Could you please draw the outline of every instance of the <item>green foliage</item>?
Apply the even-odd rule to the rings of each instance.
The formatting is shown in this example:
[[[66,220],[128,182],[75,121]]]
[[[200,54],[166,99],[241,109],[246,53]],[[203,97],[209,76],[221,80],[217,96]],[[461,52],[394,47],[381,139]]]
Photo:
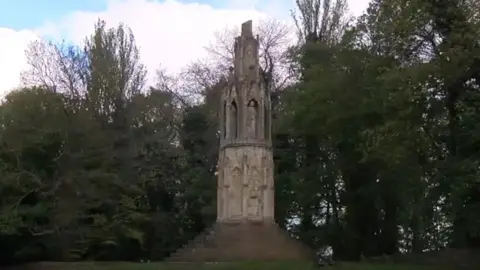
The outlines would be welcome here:
[[[471,229],[476,226],[479,216],[473,212],[478,206],[478,184],[471,181],[478,178],[479,170],[472,156],[461,154],[460,145],[476,144],[476,124],[465,127],[475,114],[466,108],[476,103],[479,81],[475,73],[479,65],[474,59],[479,56],[478,43],[469,37],[478,33],[478,17],[472,18],[471,3],[462,4],[416,1],[379,0],[371,2],[368,12],[346,31],[341,43],[315,39],[306,41],[300,61],[303,77],[294,90],[285,95],[288,114],[281,126],[294,127],[289,133],[301,150],[305,146],[306,156],[296,160],[298,184],[292,189],[301,191],[306,198],[321,197],[314,205],[298,197],[295,201],[326,216],[327,224],[315,225],[318,231],[314,235],[323,235],[321,245],[328,243],[341,258],[357,259],[361,257],[395,253],[401,249],[416,252],[443,247],[459,236],[462,247],[478,245],[478,231]],[[316,180],[317,184],[310,184],[310,178]],[[465,66],[473,72],[467,73]]]
[[[171,176],[158,178],[158,172],[171,170],[180,165],[172,167],[158,160],[168,159],[165,153],[178,147],[173,140],[160,142],[155,139],[161,129],[168,133],[169,127],[164,124],[172,121],[172,115],[156,117],[150,113],[169,108],[170,104],[168,100],[162,105],[153,103],[163,97],[159,91],[141,94],[145,72],[143,66],[138,63],[138,56],[133,37],[123,26],[106,30],[105,22],[99,22],[92,37],[88,39],[84,50],[88,58],[82,58],[78,50],[69,50],[61,56],[63,61],[73,64],[88,63],[82,69],[66,71],[83,79],[75,83],[81,88],[61,93],[52,90],[61,90],[49,85],[39,88],[20,89],[9,94],[0,108],[0,156],[2,160],[0,193],[2,200],[0,228],[2,237],[15,236],[23,248],[11,254],[10,260],[29,260],[40,256],[45,260],[111,259],[120,256],[134,258],[141,255],[148,244],[151,211],[166,211],[166,209],[156,209],[156,201],[165,204],[162,197],[147,192],[150,186],[175,185],[166,190],[167,194],[175,194],[177,189]],[[1,242],[2,251],[8,249],[9,242]]]

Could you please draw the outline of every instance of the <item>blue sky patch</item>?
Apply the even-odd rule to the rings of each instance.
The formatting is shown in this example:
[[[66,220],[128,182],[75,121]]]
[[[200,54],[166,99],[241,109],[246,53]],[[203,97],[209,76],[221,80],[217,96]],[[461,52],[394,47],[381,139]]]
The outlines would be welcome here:
[[[57,21],[59,20],[69,13],[76,11],[85,11],[96,12],[106,10],[108,2],[108,0],[0,0],[0,27],[10,28],[15,30],[32,29],[42,25],[47,21]],[[178,2],[187,3],[192,3],[194,2],[208,4],[217,8],[226,8],[229,4],[229,0],[181,0]],[[151,0],[149,1],[164,2],[159,0]]]
[[[101,0],[21,0],[0,0],[0,27],[10,28],[16,30],[36,28],[48,20],[58,20],[67,14],[76,10],[91,11],[97,11],[104,10],[107,5],[107,1]]]

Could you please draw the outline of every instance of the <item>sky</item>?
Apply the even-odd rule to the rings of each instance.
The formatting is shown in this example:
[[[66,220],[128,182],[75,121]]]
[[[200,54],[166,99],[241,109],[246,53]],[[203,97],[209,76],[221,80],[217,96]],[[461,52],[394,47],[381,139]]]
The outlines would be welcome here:
[[[243,22],[251,19],[255,23],[264,18],[274,18],[287,23],[292,23],[289,11],[295,7],[295,0],[80,0],[0,0],[0,96],[20,85],[20,72],[28,68],[25,56],[25,50],[32,41],[42,39],[57,41],[65,40],[80,45],[86,36],[91,34],[95,23],[99,18],[105,20],[108,26],[115,27],[121,22],[131,28],[135,36],[141,59],[151,74],[160,66],[173,74],[205,54],[205,49],[213,40],[215,32],[234,26],[238,26]],[[357,16],[363,13],[367,7],[369,0],[347,0],[351,15]]]

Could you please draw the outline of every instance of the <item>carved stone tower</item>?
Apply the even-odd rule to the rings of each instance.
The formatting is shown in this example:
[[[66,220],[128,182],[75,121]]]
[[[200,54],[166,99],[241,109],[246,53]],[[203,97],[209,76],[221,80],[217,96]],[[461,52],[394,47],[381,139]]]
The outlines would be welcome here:
[[[218,173],[217,222],[244,222],[248,221],[265,222],[274,222],[274,196],[273,163],[271,144],[271,109],[270,96],[259,63],[259,42],[252,34],[252,22],[248,21],[242,25],[241,36],[235,39],[235,61],[221,99],[220,121],[221,133]]]
[[[214,225],[171,255],[169,260],[178,262],[205,261],[216,262],[252,260],[309,260],[313,258],[313,252],[300,242],[292,238],[274,222],[274,194],[273,161],[271,142],[271,106],[270,95],[265,83],[263,73],[259,65],[259,40],[253,36],[251,20],[242,24],[241,36],[236,39],[234,67],[230,71],[229,79],[225,81],[221,99],[220,119],[221,135],[218,166],[217,204],[217,219]]]

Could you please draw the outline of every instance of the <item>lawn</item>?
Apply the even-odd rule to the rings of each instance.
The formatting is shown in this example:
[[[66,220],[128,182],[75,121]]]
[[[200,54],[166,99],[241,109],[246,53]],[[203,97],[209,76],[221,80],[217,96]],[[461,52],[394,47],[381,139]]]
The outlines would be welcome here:
[[[254,262],[232,263],[179,263],[136,263],[114,262],[84,262],[80,263],[38,263],[25,268],[11,268],[17,270],[21,269],[30,270],[85,270],[89,269],[104,270],[186,270],[194,269],[205,270],[269,270],[307,270],[311,269],[350,270],[442,270],[438,267],[418,266],[407,265],[385,264],[339,263],[331,267],[319,267],[311,264],[294,262]],[[442,268],[445,270],[449,270],[454,268]]]

